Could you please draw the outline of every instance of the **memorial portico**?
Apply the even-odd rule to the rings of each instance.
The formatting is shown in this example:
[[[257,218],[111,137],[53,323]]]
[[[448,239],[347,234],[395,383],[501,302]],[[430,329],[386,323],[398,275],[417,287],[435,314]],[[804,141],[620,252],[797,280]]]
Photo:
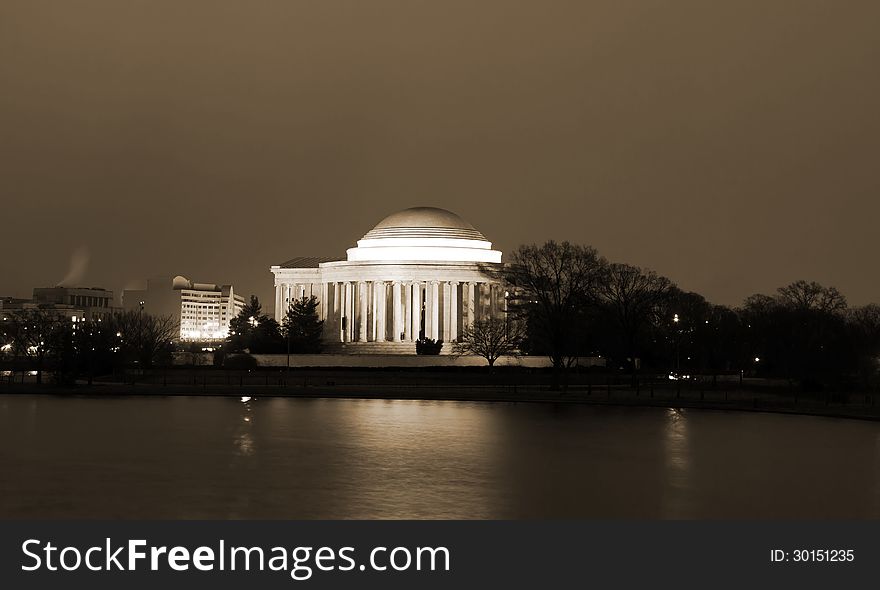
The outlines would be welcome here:
[[[401,211],[383,219],[348,251],[345,261],[320,258],[295,258],[281,265],[271,267],[275,280],[275,317],[280,322],[290,302],[301,297],[316,296],[319,302],[319,313],[324,322],[324,339],[329,342],[359,343],[358,352],[369,352],[369,343],[410,343],[422,338],[452,342],[456,340],[463,327],[481,318],[502,317],[504,304],[503,290],[494,272],[500,267],[502,252],[491,249],[491,244],[479,231],[456,215],[443,209],[420,207]],[[414,345],[398,346],[400,352],[415,351]],[[389,346],[375,347],[387,351]]]

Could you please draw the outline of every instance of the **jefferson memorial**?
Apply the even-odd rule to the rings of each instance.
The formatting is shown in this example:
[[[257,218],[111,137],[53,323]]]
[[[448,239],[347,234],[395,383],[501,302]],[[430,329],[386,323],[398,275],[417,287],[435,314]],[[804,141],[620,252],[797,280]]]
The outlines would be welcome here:
[[[300,257],[271,267],[275,286],[275,317],[280,323],[290,301],[315,295],[319,303],[319,315],[324,321],[325,349],[331,352],[415,353],[414,341],[423,338],[444,341],[443,353],[450,351],[446,343],[455,342],[463,327],[483,318],[503,316],[506,306],[505,291],[494,271],[500,270],[502,253],[495,249],[483,234],[454,213],[440,208],[416,207],[400,211],[385,218],[359,240],[356,247],[348,249],[346,260]]]

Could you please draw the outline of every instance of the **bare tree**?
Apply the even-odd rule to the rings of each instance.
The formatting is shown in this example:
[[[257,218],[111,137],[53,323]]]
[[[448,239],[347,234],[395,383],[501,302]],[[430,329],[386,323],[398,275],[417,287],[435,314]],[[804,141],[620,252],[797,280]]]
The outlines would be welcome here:
[[[672,292],[674,286],[670,280],[651,271],[625,264],[616,263],[607,266],[599,285],[598,292],[602,301],[609,306],[620,328],[627,354],[630,359],[633,372],[636,367],[636,360],[640,354],[641,339],[647,329],[655,320],[661,305]]]
[[[558,379],[562,369],[572,366],[583,352],[579,347],[584,310],[594,304],[597,284],[605,263],[593,247],[550,241],[541,246],[533,245],[520,246],[510,257],[511,261],[501,272],[503,279],[512,291],[509,299],[510,313],[529,327],[528,338],[540,341],[541,345],[551,359],[557,378],[554,388],[558,388]]]
[[[489,318],[475,321],[472,325],[466,325],[460,334],[458,341],[453,344],[453,353],[457,355],[471,354],[480,356],[486,359],[489,367],[493,367],[498,358],[502,356],[517,354],[522,335],[521,322],[508,319]]]
[[[782,301],[794,309],[813,310],[828,313],[842,312],[847,306],[846,298],[835,287],[825,287],[814,281],[799,280],[777,290]]]
[[[136,360],[142,367],[149,368],[160,358],[161,353],[168,350],[173,340],[179,333],[179,324],[170,316],[155,316],[139,311],[131,310],[115,314],[111,320],[113,329],[115,329],[118,342],[119,351],[123,357],[129,360]]]
[[[821,387],[832,382],[847,371],[846,367],[853,359],[847,339],[847,303],[845,298],[836,288],[823,286],[817,282],[800,280],[778,289],[776,296],[756,295],[747,298],[740,313],[744,321],[747,344],[760,361],[763,372],[776,372],[798,381],[805,388]]]

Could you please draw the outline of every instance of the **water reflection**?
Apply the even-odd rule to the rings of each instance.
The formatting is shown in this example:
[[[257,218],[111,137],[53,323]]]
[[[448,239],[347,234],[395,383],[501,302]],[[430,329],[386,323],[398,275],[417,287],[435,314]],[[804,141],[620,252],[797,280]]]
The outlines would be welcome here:
[[[666,423],[663,441],[664,451],[664,460],[666,479],[666,486],[664,490],[663,518],[683,518],[689,501],[688,496],[689,485],[690,457],[688,441],[688,419],[684,411],[674,408],[669,408],[666,412]]]
[[[876,423],[782,415],[560,405],[361,400],[308,400],[244,397],[111,397],[0,396],[0,517],[157,518],[815,518],[880,518],[880,429]]]
[[[255,451],[254,439],[252,432],[253,425],[252,422],[252,402],[255,398],[248,396],[242,396],[240,400],[243,408],[242,416],[243,424],[239,425],[235,438],[234,443],[238,450],[238,455],[243,456],[247,456],[252,455]]]

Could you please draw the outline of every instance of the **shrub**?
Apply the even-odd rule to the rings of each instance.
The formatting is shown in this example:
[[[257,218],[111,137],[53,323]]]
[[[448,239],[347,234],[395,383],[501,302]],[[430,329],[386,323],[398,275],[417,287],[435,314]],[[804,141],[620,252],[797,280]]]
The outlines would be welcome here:
[[[435,340],[428,338],[424,338],[416,341],[416,351],[418,355],[438,355],[440,352],[443,344],[443,340]]]

